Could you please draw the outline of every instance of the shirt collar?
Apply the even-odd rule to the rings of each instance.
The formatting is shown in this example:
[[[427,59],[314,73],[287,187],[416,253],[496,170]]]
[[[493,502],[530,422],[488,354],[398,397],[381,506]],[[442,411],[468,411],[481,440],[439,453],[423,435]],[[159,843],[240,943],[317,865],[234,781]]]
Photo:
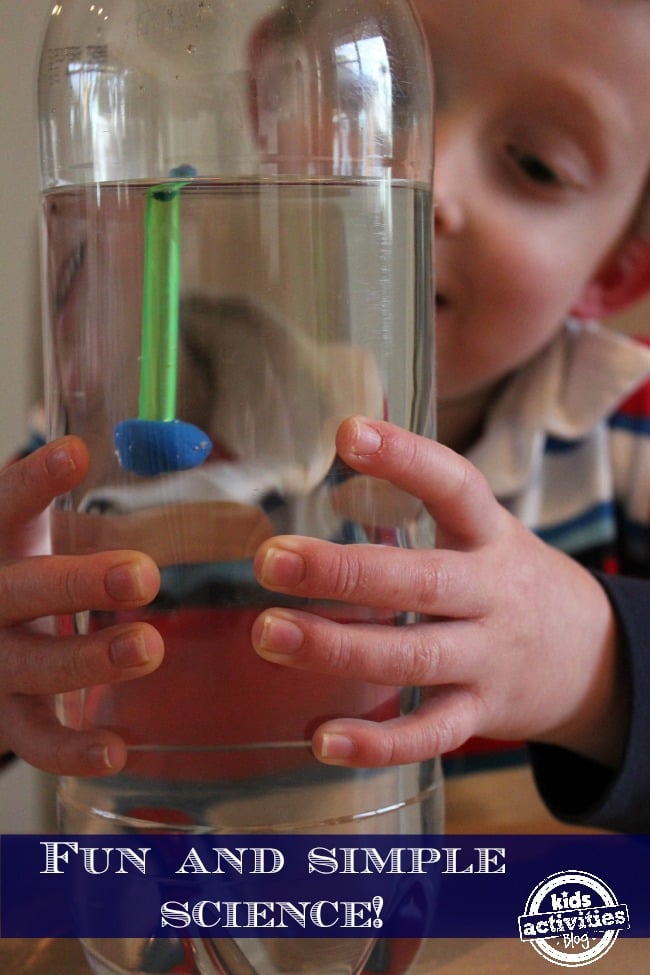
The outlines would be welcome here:
[[[626,336],[595,323],[571,319],[553,341],[527,365],[512,376],[493,405],[481,437],[467,453],[467,457],[483,472],[496,495],[502,497],[513,495],[526,483],[548,436],[568,441],[582,439],[604,419],[613,413],[623,400],[650,375],[650,349]]]

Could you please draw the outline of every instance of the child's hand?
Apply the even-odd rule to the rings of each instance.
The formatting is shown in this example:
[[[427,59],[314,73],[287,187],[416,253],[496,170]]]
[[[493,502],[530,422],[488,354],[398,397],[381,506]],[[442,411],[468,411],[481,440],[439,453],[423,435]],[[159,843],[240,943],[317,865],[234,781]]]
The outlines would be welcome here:
[[[480,473],[453,451],[382,422],[349,419],[339,429],[337,444],[340,458],[356,471],[385,479],[423,501],[438,526],[438,549],[412,550],[364,545],[342,545],[294,536],[275,538],[262,545],[254,560],[259,581],[272,591],[424,614],[425,621],[401,628],[336,622],[307,613],[285,609],[266,610],[254,624],[253,639],[257,652],[267,660],[293,667],[391,685],[419,685],[427,689],[416,713],[379,724],[353,719],[335,719],[319,727],[312,741],[318,757],[333,764],[368,766],[408,763],[449,751],[474,735],[503,739],[531,739],[557,743],[603,761],[617,762],[624,737],[628,687],[617,652],[613,614],[604,591],[595,579],[571,559],[545,545],[497,503]]]
[[[159,570],[149,557],[133,551],[111,551],[82,556],[44,556],[44,510],[52,499],[82,482],[88,468],[88,455],[82,442],[70,436],[44,447],[0,472],[0,750],[10,750],[37,767],[56,774],[95,775],[118,771],[126,761],[126,745],[116,733],[106,730],[75,731],[62,727],[54,716],[50,694],[142,676],[156,669],[164,656],[161,638],[155,629],[143,623],[121,625],[87,636],[58,637],[43,618],[88,610],[122,610],[147,604],[155,597],[159,584]]]

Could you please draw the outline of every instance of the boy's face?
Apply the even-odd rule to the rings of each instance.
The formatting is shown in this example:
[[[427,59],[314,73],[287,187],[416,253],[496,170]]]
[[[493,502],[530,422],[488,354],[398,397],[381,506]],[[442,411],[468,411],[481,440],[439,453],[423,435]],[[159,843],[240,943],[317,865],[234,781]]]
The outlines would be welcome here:
[[[624,237],[646,178],[650,156],[650,57],[650,5],[644,0],[415,0],[432,50],[437,91],[437,116],[435,198],[439,393],[443,406],[484,391],[539,350],[556,331],[587,285]]]

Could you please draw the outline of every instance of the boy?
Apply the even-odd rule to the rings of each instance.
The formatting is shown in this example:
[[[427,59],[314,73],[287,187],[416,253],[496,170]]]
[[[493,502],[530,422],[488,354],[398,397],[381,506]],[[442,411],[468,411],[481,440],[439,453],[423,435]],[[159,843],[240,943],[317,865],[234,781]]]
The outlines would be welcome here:
[[[256,650],[276,662],[375,681],[429,686],[428,696],[417,713],[382,725],[333,721],[317,731],[313,746],[323,761],[364,765],[405,762],[454,748],[474,734],[557,744],[612,768],[622,761],[632,693],[630,667],[618,650],[622,627],[601,583],[573,560],[550,548],[523,524],[542,530],[565,499],[571,514],[585,498],[565,497],[566,480],[547,489],[551,452],[538,446],[551,435],[565,443],[587,443],[581,460],[599,485],[589,503],[599,497],[610,444],[602,420],[650,373],[650,357],[639,347],[579,325],[563,328],[569,314],[577,321],[612,313],[641,296],[650,284],[650,249],[638,223],[650,157],[650,121],[648,114],[650,7],[646,0],[421,0],[416,4],[431,46],[437,78],[436,239],[440,445],[419,440],[386,425],[350,420],[339,431],[339,453],[353,468],[392,480],[424,501],[439,524],[439,549],[423,552],[344,547],[295,538],[270,541],[256,555],[258,577],[267,588],[422,612],[436,620],[393,631],[388,645],[384,628],[345,626],[297,612],[267,611],[253,626]],[[57,643],[23,628],[25,621],[53,613],[146,604],[157,592],[157,570],[147,557],[128,552],[24,562],[34,543],[36,517],[51,498],[83,480],[88,458],[81,443],[71,440],[47,447],[4,472],[0,481],[0,540],[6,560],[0,570],[0,619],[2,625],[0,743],[51,772],[105,775],[122,767],[126,756],[122,739],[108,731],[75,733],[58,725],[40,694],[148,674],[163,658],[160,637],[143,623]],[[579,372],[586,355],[609,380],[605,391]],[[472,461],[488,472],[503,479],[489,486]],[[606,538],[598,518],[592,536],[598,545]],[[572,394],[578,387],[589,395],[587,409]],[[642,481],[634,504],[647,504]]]

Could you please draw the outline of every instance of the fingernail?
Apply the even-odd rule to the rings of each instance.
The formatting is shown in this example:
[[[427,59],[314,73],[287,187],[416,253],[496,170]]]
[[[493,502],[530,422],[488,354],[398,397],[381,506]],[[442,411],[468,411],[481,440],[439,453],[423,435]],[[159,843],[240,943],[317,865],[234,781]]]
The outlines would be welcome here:
[[[356,749],[352,740],[348,737],[339,733],[334,733],[330,732],[322,735],[318,752],[320,758],[331,762],[344,761],[348,760],[353,757]]]
[[[260,581],[264,584],[286,588],[293,588],[304,580],[306,569],[304,559],[298,553],[285,549],[271,547],[267,551],[262,565]]]
[[[131,563],[126,563],[112,567],[105,576],[105,587],[109,596],[120,601],[131,601],[143,598],[144,594],[144,587],[139,569]]]
[[[367,423],[356,421],[356,432],[353,445],[355,454],[359,456],[367,456],[372,455],[378,452],[382,445],[382,438],[379,432]]]
[[[148,651],[146,642],[141,633],[127,632],[114,637],[109,647],[109,656],[113,664],[120,669],[126,669],[141,666],[148,663],[151,659]]]
[[[76,465],[67,447],[63,446],[56,446],[47,453],[45,460],[45,466],[48,473],[55,477],[61,477],[75,471]]]
[[[115,768],[112,760],[109,745],[101,744],[90,748],[88,752],[88,758],[93,767],[101,771]]]
[[[257,649],[262,653],[267,653],[274,656],[279,655],[289,655],[298,651],[304,642],[304,635],[301,629],[294,623],[288,619],[267,614],[264,619]]]

